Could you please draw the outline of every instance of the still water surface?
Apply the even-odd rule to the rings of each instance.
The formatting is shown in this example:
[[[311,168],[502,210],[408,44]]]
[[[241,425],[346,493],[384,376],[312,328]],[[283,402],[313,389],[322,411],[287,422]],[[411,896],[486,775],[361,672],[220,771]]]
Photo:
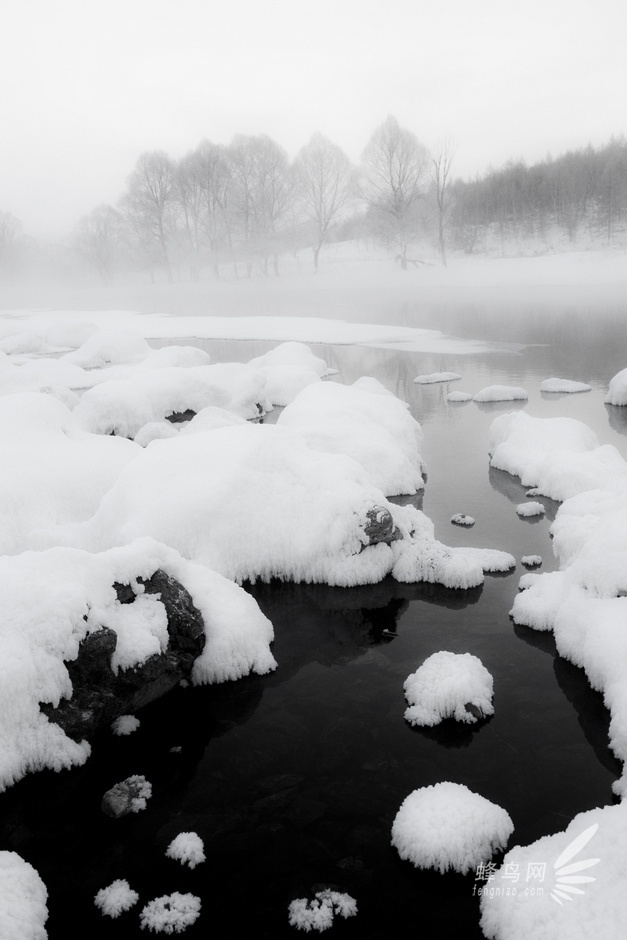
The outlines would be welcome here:
[[[53,940],[75,934],[105,938],[146,936],[138,927],[139,907],[160,894],[190,891],[202,898],[202,916],[186,937],[230,937],[246,933],[270,939],[299,935],[287,925],[287,904],[295,897],[311,897],[319,885],[332,885],[357,899],[358,917],[334,923],[333,935],[372,939],[413,934],[437,939],[481,937],[474,875],[424,873],[401,861],[390,843],[390,827],[400,804],[412,789],[446,780],[462,783],[507,809],[516,825],[512,841],[524,844],[564,828],[577,812],[612,802],[611,784],[621,770],[607,747],[608,716],[599,695],[591,691],[583,672],[557,657],[551,636],[513,625],[508,615],[523,568],[519,562],[513,574],[486,577],[484,586],[468,592],[392,582],[352,589],[274,583],[247,587],[275,626],[276,673],[215,687],[179,690],[142,712],[140,730],[127,739],[100,735],[87,766],[59,775],[44,773],[25,779],[0,797],[0,847],[17,851],[36,867],[50,890],[48,936]],[[583,420],[627,458],[627,411],[602,404],[609,377],[627,365],[623,310],[598,311],[593,321],[581,312],[447,308],[404,308],[380,316],[461,336],[515,344],[491,353],[438,356],[359,347],[312,347],[348,382],[372,374],[408,403],[423,427],[428,478],[422,505],[444,543],[499,548],[515,555],[541,554],[545,571],[554,568],[548,529],[558,505],[546,500],[547,518],[524,521],[514,511],[526,492],[516,479],[488,467],[488,430],[494,416],[521,407],[534,416],[566,415]],[[404,722],[403,680],[428,656],[441,649],[476,654],[495,677],[495,716],[479,725],[413,729]],[[145,812],[115,822],[99,813],[102,792],[134,772],[147,775],[154,792]],[[140,905],[115,921],[102,917],[93,904],[94,893],[117,878],[126,878],[140,894]],[[452,387],[472,392],[493,383],[524,386],[529,402],[448,404],[445,393]],[[192,871],[163,856],[174,835],[192,829],[204,839],[207,861]],[[276,344],[200,342],[219,360],[247,360]],[[539,381],[554,376],[587,381],[594,390],[578,395],[542,395]],[[461,373],[463,379],[450,385],[416,386],[415,375],[443,370]],[[478,521],[469,531],[450,524],[452,513],[467,512]]]

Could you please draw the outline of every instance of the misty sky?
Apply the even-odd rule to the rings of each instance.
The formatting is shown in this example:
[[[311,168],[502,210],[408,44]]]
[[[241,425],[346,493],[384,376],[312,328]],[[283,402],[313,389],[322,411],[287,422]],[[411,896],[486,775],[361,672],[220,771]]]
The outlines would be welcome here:
[[[428,147],[445,135],[457,139],[456,174],[471,176],[514,157],[531,162],[627,132],[627,55],[627,2],[621,0],[248,0],[1,0],[0,65],[1,77],[0,210],[14,212],[30,235],[66,235],[83,215],[102,202],[116,203],[140,152],[160,148],[178,159],[205,138],[227,144],[235,134],[268,133],[293,156],[317,129],[339,144],[356,163],[372,131],[391,112]]]

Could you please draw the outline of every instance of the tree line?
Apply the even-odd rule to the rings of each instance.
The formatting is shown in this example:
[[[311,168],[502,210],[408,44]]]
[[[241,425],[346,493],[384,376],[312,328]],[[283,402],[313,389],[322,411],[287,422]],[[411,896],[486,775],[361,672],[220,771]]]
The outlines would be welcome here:
[[[367,237],[385,245],[402,268],[425,263],[420,251],[436,252],[445,266],[449,249],[470,253],[491,250],[516,251],[526,240],[549,248],[555,236],[574,242],[583,235],[597,244],[619,244],[627,232],[627,142],[621,137],[596,150],[592,146],[529,166],[514,161],[473,180],[453,179],[455,144],[449,137],[430,150],[391,115],[374,131],[363,152],[360,165],[355,167],[339,146],[317,132],[291,162],[286,151],[267,135],[236,136],[228,146],[205,140],[177,162],[161,150],[141,153],[117,205],[100,205],[79,221],[70,241],[71,252],[82,257],[108,282],[118,268],[147,270],[153,281],[158,274],[171,280],[186,277],[196,281],[207,272],[232,277],[250,276],[255,271],[279,275],[281,258],[309,252],[316,272],[322,247],[333,241]],[[0,270],[9,266],[24,238],[19,221],[8,212],[0,212]]]
[[[528,166],[521,162],[511,162],[472,181],[455,181],[451,191],[452,210],[450,220],[451,243],[457,248],[469,253],[485,250],[488,245],[496,246],[504,253],[506,249],[527,240],[548,244],[557,239],[573,244],[582,238],[589,242],[608,246],[624,243],[627,232],[627,141],[622,136],[597,149],[590,146]]]

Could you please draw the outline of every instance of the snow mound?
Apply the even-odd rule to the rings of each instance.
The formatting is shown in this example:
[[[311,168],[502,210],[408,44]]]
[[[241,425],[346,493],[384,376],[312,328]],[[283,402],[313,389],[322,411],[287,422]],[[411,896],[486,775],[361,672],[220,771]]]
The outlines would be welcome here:
[[[162,932],[168,934],[181,933],[196,922],[200,914],[201,904],[200,899],[190,893],[184,894],[175,892],[170,895],[161,896],[149,902],[142,910],[140,916],[140,925],[142,929],[146,928],[157,933]]]
[[[526,566],[532,567],[536,567],[542,565],[542,557],[539,555],[528,555],[526,556],[522,556],[521,563]]]
[[[17,355],[40,354],[50,352],[51,348],[41,336],[32,332],[24,332],[10,335],[0,340],[0,350],[8,355]]]
[[[344,454],[353,458],[367,471],[370,481],[387,495],[413,494],[425,484],[421,474],[423,464],[419,451],[423,438],[420,426],[411,415],[406,404],[390,393],[377,381],[369,378],[347,386],[330,381],[305,388],[280,416],[277,425],[300,433],[311,449],[327,453]]]
[[[203,431],[212,430],[237,424],[241,425],[245,424],[245,419],[225,409],[214,406],[209,406],[198,412],[188,423],[181,425],[180,434],[191,434]]]
[[[21,393],[0,397],[0,439],[2,443],[2,460],[0,464],[0,555],[17,553],[32,548],[45,547],[58,541],[56,526],[89,518],[120,472],[141,450],[132,442],[90,434],[81,429],[73,413],[51,395],[36,393]]]
[[[492,385],[484,388],[473,396],[474,402],[491,402],[517,400],[524,400],[528,398],[526,390],[520,387],[497,385]]]
[[[443,383],[458,380],[462,378],[462,376],[453,372],[435,372],[437,373],[426,374],[417,376],[414,380],[414,383],[421,384],[426,384]]]
[[[333,371],[328,368],[326,362],[312,353],[306,345],[298,342],[287,342],[279,345],[269,352],[248,362],[249,367],[260,371],[266,382],[266,395],[273,405],[286,406],[296,397],[301,390],[309,385],[319,382],[321,378]]]
[[[357,905],[355,900],[348,894],[329,889],[325,889],[316,893],[313,900],[304,899],[295,899],[288,906],[289,925],[306,932],[313,930],[321,932],[333,926],[334,915],[338,914],[345,918],[357,915]]]
[[[545,506],[541,503],[536,501],[528,501],[528,502],[520,504],[516,507],[516,513],[522,517],[530,517],[542,515],[546,512]]]
[[[144,425],[190,411],[196,413],[208,406],[224,407],[236,414],[248,419],[257,418],[266,410],[265,381],[262,375],[239,363],[220,364],[190,367],[169,367],[145,371],[136,370],[132,377],[104,382],[86,391],[73,413],[84,429],[103,435],[114,434],[132,439]]]
[[[627,368],[618,373],[610,380],[608,393],[604,400],[606,404],[621,406],[627,405]]]
[[[103,915],[113,918],[117,918],[121,913],[125,912],[134,906],[139,899],[139,894],[130,888],[128,881],[121,879],[117,879],[108,886],[99,890],[95,897],[94,902],[96,906],[100,909]]]
[[[286,366],[302,369],[316,373],[318,377],[322,377],[334,371],[330,369],[322,358],[315,356],[304,343],[293,341],[288,341],[283,343],[266,353],[249,361],[248,365],[253,369],[281,367]]]
[[[451,523],[462,526],[470,527],[475,524],[475,519],[467,514],[461,513],[455,513],[451,518]]]
[[[487,940],[565,940],[587,940],[591,937],[615,938],[624,937],[626,920],[623,880],[625,848],[627,837],[627,801],[619,804],[591,810],[577,815],[563,832],[543,837],[526,847],[514,846],[505,856],[492,882],[481,891],[481,928]],[[504,878],[506,872],[519,872],[518,891],[506,894],[498,889],[512,882]]]
[[[599,445],[598,439],[592,430],[580,421],[568,418],[533,418],[523,412],[514,412],[497,417],[491,424],[489,446],[492,466],[518,476],[525,487],[534,487],[534,495],[543,495],[561,501],[589,489],[599,488],[620,491],[627,485],[627,465],[613,445]]]
[[[154,440],[160,440],[172,438],[177,436],[179,431],[175,425],[167,421],[152,421],[143,425],[137,432],[134,437],[134,442],[142,447],[145,447]]]
[[[461,391],[454,390],[447,394],[447,401],[452,402],[466,402],[472,400],[473,396],[469,393]]]
[[[0,937],[10,940],[44,940],[47,936],[45,925],[48,916],[47,903],[47,888],[35,868],[13,851],[0,851]]]
[[[412,725],[433,727],[448,717],[466,723],[475,723],[477,719],[494,714],[492,702],[493,690],[493,678],[478,658],[469,653],[457,654],[442,650],[427,658],[415,673],[411,674],[404,682],[405,697],[410,707],[406,709],[404,717]]]
[[[171,842],[166,851],[166,856],[179,861],[183,864],[187,864],[192,869],[201,863],[205,861],[204,845],[202,839],[194,832],[182,832]]]
[[[131,330],[106,328],[96,330],[86,339],[79,348],[61,357],[62,361],[85,368],[92,369],[112,364],[133,362],[143,358],[151,352],[150,347],[142,335]]]
[[[138,718],[132,715],[122,715],[115,719],[115,720],[112,724],[112,732],[118,736],[127,736],[131,734],[139,728],[140,722]]]
[[[592,386],[582,382],[565,379],[555,378],[550,378],[540,382],[540,391],[550,393],[576,393],[590,391]]]
[[[436,868],[441,874],[451,869],[464,873],[489,859],[494,852],[504,848],[514,828],[510,815],[502,808],[460,784],[445,782],[415,790],[403,801],[392,825],[392,843],[402,859],[411,861],[417,868]]]

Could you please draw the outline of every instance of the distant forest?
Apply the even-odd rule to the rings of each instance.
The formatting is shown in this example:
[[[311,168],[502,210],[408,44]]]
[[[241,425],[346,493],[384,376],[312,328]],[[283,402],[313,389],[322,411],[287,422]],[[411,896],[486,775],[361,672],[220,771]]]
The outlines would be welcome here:
[[[445,266],[449,252],[508,254],[549,251],[579,244],[602,246],[624,245],[627,240],[627,143],[622,136],[597,149],[590,146],[530,166],[516,161],[469,181],[455,178],[455,144],[447,138],[429,150],[391,115],[374,131],[356,167],[335,143],[316,132],[291,163],[285,150],[268,136],[236,136],[228,147],[205,140],[178,162],[160,150],[141,154],[116,205],[99,205],[83,218],[65,243],[46,247],[47,259],[67,266],[80,258],[109,282],[120,272],[143,270],[152,278],[199,280],[206,276],[244,277],[256,272],[279,275],[282,259],[308,257],[317,272],[320,252],[326,244],[353,239],[367,239],[385,246],[403,269],[437,255]],[[0,212],[0,268],[18,270],[43,249],[23,233],[19,220],[7,212]]]

